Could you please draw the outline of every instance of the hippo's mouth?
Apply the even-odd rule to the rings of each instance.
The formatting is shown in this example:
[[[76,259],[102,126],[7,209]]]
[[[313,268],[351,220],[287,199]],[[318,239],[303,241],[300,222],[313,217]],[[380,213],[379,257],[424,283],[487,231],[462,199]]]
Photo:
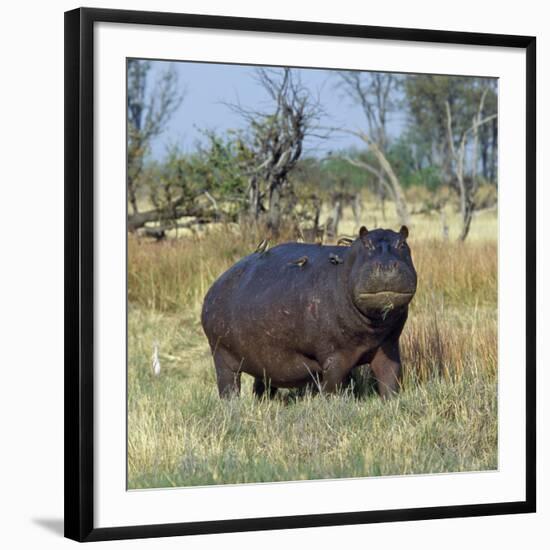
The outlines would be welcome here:
[[[412,292],[401,292],[397,291],[383,290],[385,291],[368,292],[364,292],[359,295],[362,298],[378,297],[382,298],[386,297],[390,299],[393,297],[398,297],[405,296],[412,297],[414,293]]]
[[[362,309],[365,308],[371,310],[390,311],[395,308],[407,305],[412,299],[414,295],[414,292],[409,292],[386,290],[381,291],[369,292],[361,292],[358,296],[358,301]]]

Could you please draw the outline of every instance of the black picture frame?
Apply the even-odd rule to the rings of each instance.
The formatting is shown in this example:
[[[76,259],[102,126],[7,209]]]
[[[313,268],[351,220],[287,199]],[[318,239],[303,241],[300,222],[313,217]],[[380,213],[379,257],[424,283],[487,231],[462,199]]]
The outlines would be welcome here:
[[[536,37],[383,27],[152,12],[81,8],[65,12],[65,536],[78,541],[91,541],[325,526],[523,513],[536,511],[536,253],[536,172]],[[527,185],[526,270],[526,449],[526,497],[524,501],[452,506],[276,517],[255,517],[244,519],[99,528],[94,528],[93,424],[94,294],[93,122],[94,118],[93,100],[94,26],[96,22],[285,33],[468,45],[492,46],[524,49],[526,53],[526,181]]]

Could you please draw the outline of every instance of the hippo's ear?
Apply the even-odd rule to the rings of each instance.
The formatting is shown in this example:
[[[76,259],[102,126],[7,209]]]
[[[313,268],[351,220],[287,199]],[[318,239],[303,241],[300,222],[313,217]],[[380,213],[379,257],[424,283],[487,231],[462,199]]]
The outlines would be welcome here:
[[[361,239],[361,240],[365,241],[367,236],[368,232],[367,228],[365,226],[361,226],[360,230],[359,231],[359,236]]]
[[[399,232],[402,237],[406,240],[407,239],[409,235],[409,231],[407,226],[406,225],[402,225]]]

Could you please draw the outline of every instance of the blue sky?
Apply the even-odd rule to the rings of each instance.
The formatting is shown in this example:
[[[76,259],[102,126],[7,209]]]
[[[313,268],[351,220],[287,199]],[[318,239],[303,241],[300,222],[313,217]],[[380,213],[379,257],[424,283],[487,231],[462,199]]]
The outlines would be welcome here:
[[[215,130],[219,132],[243,127],[242,119],[223,103],[234,103],[238,99],[242,106],[261,110],[269,105],[266,93],[254,77],[255,67],[248,66],[183,62],[171,63],[177,72],[180,85],[186,89],[185,99],[170,121],[164,133],[156,139],[152,146],[152,156],[157,159],[163,158],[169,144],[177,144],[185,152],[195,151],[197,142],[201,138],[201,129]],[[319,96],[326,115],[320,123],[324,126],[344,126],[351,129],[362,127],[364,120],[360,108],[349,101],[337,87],[338,80],[334,72],[318,69],[297,69],[304,85]],[[341,135],[324,140],[312,137],[305,144],[305,154],[323,157],[329,151],[354,146],[362,147],[357,137]],[[167,68],[170,63],[161,61],[154,61],[151,73],[153,78]],[[389,125],[389,131],[393,134],[398,133],[402,125],[402,114],[400,122],[397,113]]]

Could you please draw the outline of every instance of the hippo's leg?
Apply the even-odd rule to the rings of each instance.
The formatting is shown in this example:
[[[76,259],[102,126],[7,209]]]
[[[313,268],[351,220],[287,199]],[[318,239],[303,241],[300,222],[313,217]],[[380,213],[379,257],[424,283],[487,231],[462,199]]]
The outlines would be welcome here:
[[[321,388],[322,392],[329,394],[335,393],[342,389],[350,372],[352,367],[346,359],[345,357],[338,354],[335,355],[328,358],[323,365],[322,370],[323,370]]]
[[[240,395],[241,377],[241,370],[242,364],[233,357],[228,351],[221,347],[218,347],[213,355],[216,373],[218,389],[220,397],[225,398]]]
[[[370,365],[377,383],[377,388],[379,395],[383,398],[388,398],[394,395],[399,391],[401,384],[401,364],[398,339],[383,344],[375,353]]]
[[[277,388],[273,386],[268,382],[266,387],[266,380],[263,378],[256,377],[254,381],[253,388],[253,392],[255,396],[259,399],[263,397],[266,391],[267,387],[269,387],[269,398],[272,399],[274,398],[277,392]]]

